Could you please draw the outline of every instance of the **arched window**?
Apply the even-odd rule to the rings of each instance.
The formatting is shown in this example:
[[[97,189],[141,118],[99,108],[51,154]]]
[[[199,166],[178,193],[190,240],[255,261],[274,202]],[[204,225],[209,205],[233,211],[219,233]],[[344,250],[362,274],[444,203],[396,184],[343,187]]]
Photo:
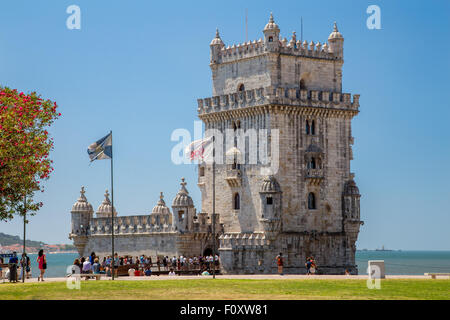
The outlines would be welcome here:
[[[185,211],[181,210],[178,212],[179,220],[180,221],[184,220],[185,214],[184,216],[184,212]]]
[[[236,131],[236,130],[241,128],[241,125],[240,120],[236,120],[238,121],[233,121],[233,122],[232,126],[234,131]]]
[[[245,87],[244,84],[240,84],[238,87],[238,91],[242,92],[245,91]]]
[[[304,79],[301,79],[300,82],[300,89],[302,90],[306,89],[305,83]]]
[[[273,38],[271,35],[268,39],[268,42],[273,42]]]
[[[268,205],[272,205],[273,203],[273,198],[271,197],[267,197],[266,200],[266,204]]]
[[[308,168],[311,169],[316,169],[316,161],[314,157],[312,157],[308,163]]]
[[[239,193],[235,193],[233,201],[234,202],[233,204],[234,210],[239,210],[240,208],[240,198]]]
[[[316,209],[316,202],[314,193],[310,192],[312,193],[309,193],[308,198],[308,209]]]
[[[315,135],[315,122],[316,121],[312,120],[311,127],[311,134],[314,135]]]
[[[199,170],[199,176],[202,177],[205,175],[205,167],[200,167]]]
[[[310,127],[309,122],[310,121],[306,120],[306,134],[309,135],[310,133]]]

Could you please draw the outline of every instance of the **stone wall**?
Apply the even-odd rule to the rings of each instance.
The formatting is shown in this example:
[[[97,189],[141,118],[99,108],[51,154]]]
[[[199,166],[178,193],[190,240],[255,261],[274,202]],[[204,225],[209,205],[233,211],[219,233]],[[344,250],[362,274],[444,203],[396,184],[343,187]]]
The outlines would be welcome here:
[[[204,250],[212,245],[210,238],[207,234],[192,234],[182,235],[176,232],[162,232],[160,233],[115,235],[114,250],[121,256],[128,255],[135,256],[146,255],[154,257],[163,255],[168,257],[184,255],[185,256],[202,255]],[[82,256],[88,256],[93,251],[101,257],[111,255],[111,234],[107,235],[96,235],[87,237],[87,241]]]
[[[341,233],[306,233],[291,233],[281,234],[273,241],[268,240],[261,234],[233,234],[231,233],[221,236],[221,246],[219,250],[221,258],[223,273],[253,274],[262,273],[277,273],[276,256],[281,252],[284,258],[284,272],[288,274],[302,274],[306,273],[305,264],[307,257],[313,256],[318,267],[319,273],[330,274],[344,274],[345,270],[349,270],[353,274],[357,274],[358,271],[354,261],[354,252],[348,249],[347,237]]]

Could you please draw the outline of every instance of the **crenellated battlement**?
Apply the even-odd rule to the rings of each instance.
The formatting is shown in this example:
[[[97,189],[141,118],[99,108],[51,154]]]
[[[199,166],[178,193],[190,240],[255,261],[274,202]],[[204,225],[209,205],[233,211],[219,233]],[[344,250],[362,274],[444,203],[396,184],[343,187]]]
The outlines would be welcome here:
[[[354,94],[352,102],[350,93],[344,93],[313,90],[306,90],[294,88],[285,88],[281,87],[275,88],[271,87],[267,87],[228,94],[201,99],[198,99],[198,112],[199,116],[213,113],[258,106],[267,105],[285,105],[303,107],[309,107],[355,111],[358,111],[359,105],[359,94]]]
[[[127,216],[115,217],[114,233],[117,235],[124,234],[163,233],[176,232],[175,228],[169,223],[165,221],[158,223],[153,215],[137,215],[135,216]],[[111,218],[92,218],[90,221],[90,226],[88,231],[88,235],[106,235],[111,234]]]
[[[321,44],[320,42],[314,43],[312,40],[309,44],[306,40],[302,42],[291,39],[289,42],[285,37],[283,40],[279,40],[279,47],[275,51],[282,54],[319,59],[336,60],[337,56],[329,51],[329,47],[327,43]],[[224,47],[219,51],[219,55],[217,61],[219,63],[225,63],[234,62],[242,59],[255,57],[270,52],[274,52],[274,50],[267,47],[262,39],[251,41],[243,43],[234,44],[230,46]]]
[[[245,247],[249,249],[252,248],[267,246],[270,244],[266,237],[264,233],[226,233],[219,236],[220,247],[221,249],[236,248],[240,248]]]

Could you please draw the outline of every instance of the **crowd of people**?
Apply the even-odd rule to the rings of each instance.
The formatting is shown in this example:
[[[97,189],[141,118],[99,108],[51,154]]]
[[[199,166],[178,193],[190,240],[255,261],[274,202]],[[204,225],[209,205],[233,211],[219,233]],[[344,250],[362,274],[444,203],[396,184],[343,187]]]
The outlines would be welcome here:
[[[0,278],[4,278],[8,279],[12,282],[16,282],[24,277],[27,279],[31,279],[31,261],[29,257],[26,253],[22,253],[20,260],[20,262],[16,252],[13,252],[12,257],[10,257],[8,262],[6,265],[3,257],[0,257]],[[44,281],[43,277],[45,272],[47,263],[45,254],[44,254],[42,249],[38,252],[38,256],[36,261],[40,270],[40,273],[38,277],[38,281]],[[4,272],[2,267],[7,265],[8,268]]]
[[[131,276],[150,276],[152,271],[169,271],[169,275],[174,275],[176,271],[198,271],[202,273],[213,268],[214,263],[214,259],[212,255],[204,256],[191,256],[187,257],[181,255],[177,257],[159,256],[153,258],[146,255],[134,256],[119,256],[116,252],[112,258],[110,254],[102,259],[92,252],[90,256],[75,259],[73,265],[79,269],[72,269],[72,273],[91,274],[105,274],[109,276],[114,272],[114,276],[117,277],[119,267],[130,265],[127,272]],[[215,263],[216,269],[219,267],[219,257],[216,253]]]
[[[112,258],[110,254],[102,259],[92,252],[90,256],[78,258],[74,260],[72,268],[72,273],[89,274],[104,274],[110,277],[113,273],[116,278],[118,275],[119,266],[130,266],[126,269],[129,276],[151,276],[153,271],[158,271],[158,276],[161,271],[168,271],[169,276],[176,275],[176,271],[192,271],[204,275],[208,275],[215,264],[216,271],[220,263],[219,257],[216,253],[215,260],[212,255],[202,256],[175,256],[171,257],[167,256],[157,256],[152,259],[152,256],[142,255],[133,257],[128,255],[119,256],[116,252]],[[9,273],[15,273],[7,278],[18,280],[23,268],[26,278],[31,278],[31,265],[30,258],[23,252],[20,262],[15,251],[9,261]],[[47,259],[42,249],[38,254],[37,261],[40,272],[38,277],[38,281],[44,281],[44,275],[47,268]],[[313,256],[306,258],[305,266],[307,275],[311,275],[317,273],[317,265]],[[279,274],[283,275],[284,258],[280,252],[276,259]],[[0,257],[0,278],[2,275],[3,258]],[[346,275],[351,273],[346,270]]]

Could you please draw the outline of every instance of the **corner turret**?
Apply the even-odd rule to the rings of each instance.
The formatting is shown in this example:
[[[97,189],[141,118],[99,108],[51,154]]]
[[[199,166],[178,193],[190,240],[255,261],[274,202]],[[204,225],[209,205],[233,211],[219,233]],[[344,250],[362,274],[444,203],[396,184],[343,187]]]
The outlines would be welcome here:
[[[333,32],[329,35],[328,40],[329,46],[328,44],[329,50],[329,52],[334,54],[336,58],[341,59],[343,59],[343,45],[344,39],[342,35],[338,30],[336,23],[335,21],[334,23]]]
[[[278,25],[274,22],[273,14],[271,12],[270,16],[269,21],[266,25],[263,31],[264,35],[264,41],[266,48],[270,51],[274,51],[278,49],[280,45],[279,40],[280,29]]]
[[[220,52],[225,46],[223,42],[220,37],[218,28],[217,30],[216,28],[216,34],[215,38],[211,41],[210,45],[211,53],[211,58],[210,62],[213,64],[218,63],[220,63]]]
[[[175,197],[173,201],[172,206],[174,218],[174,224],[177,230],[181,232],[192,231],[193,227],[193,221],[195,214],[195,210],[192,198],[189,195],[189,193],[185,186],[186,186],[185,178],[181,178],[182,182],[180,183],[181,187],[179,191]]]
[[[84,186],[81,186],[80,196],[77,200],[72,207],[71,214],[72,225],[71,228],[71,232],[69,235],[69,239],[73,239],[75,245],[79,254],[82,255],[87,242],[87,236],[89,228],[90,221],[93,215],[93,208],[91,204],[86,200]]]

